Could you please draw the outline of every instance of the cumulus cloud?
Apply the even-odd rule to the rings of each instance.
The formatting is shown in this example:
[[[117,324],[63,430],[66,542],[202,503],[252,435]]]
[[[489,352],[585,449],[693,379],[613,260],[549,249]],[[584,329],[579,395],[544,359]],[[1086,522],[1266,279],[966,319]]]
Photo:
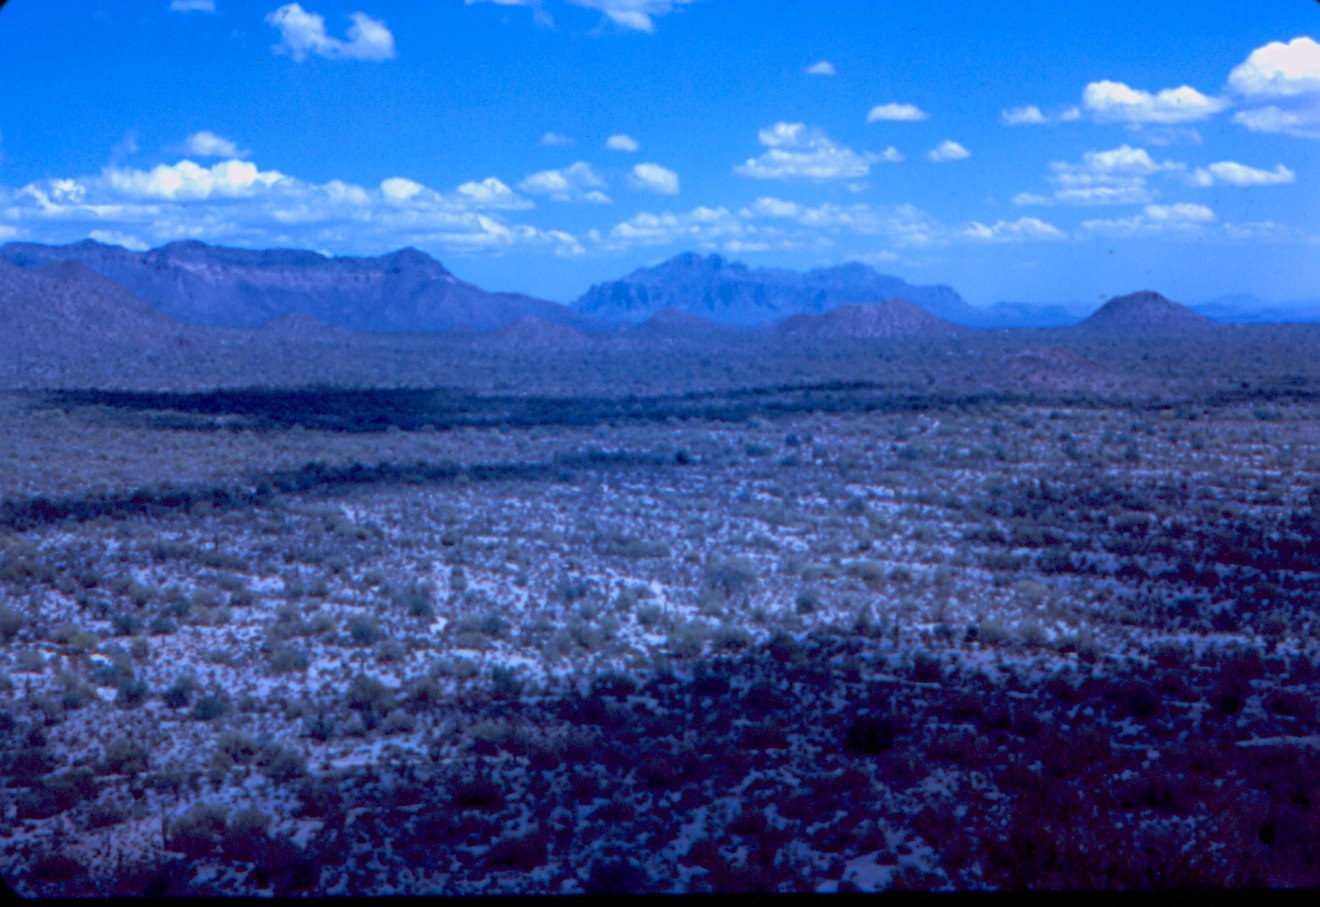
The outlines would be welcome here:
[[[686,212],[643,212],[615,225],[610,231],[603,245],[615,250],[638,246],[651,246],[676,244],[706,246],[743,237],[748,233],[746,224],[725,207],[712,208],[701,206]]]
[[[945,140],[927,153],[928,160],[938,163],[952,162],[968,158],[972,155],[966,148],[956,141]]]
[[[606,140],[605,147],[611,150],[626,152],[637,152],[640,148],[639,143],[631,137],[625,134],[616,134],[611,136]]]
[[[1054,161],[1050,165],[1051,175],[1047,178],[1054,188],[1051,196],[1025,192],[1014,196],[1012,200],[1016,205],[1037,205],[1057,203],[1085,206],[1130,204],[1148,204],[1156,198],[1156,193],[1148,186],[1148,178],[1157,174],[1184,172],[1187,166],[1175,161],[1157,161],[1144,149],[1125,144],[1113,149],[1085,152],[1080,163]]]
[[[673,195],[679,193],[679,178],[676,172],[651,162],[638,163],[632,169],[630,181],[634,187],[663,194]]]
[[[1027,105],[1001,111],[1001,121],[1006,125],[1019,125],[1042,124],[1050,121],[1036,105]]]
[[[1303,36],[1286,43],[1272,42],[1254,50],[1243,63],[1233,69],[1228,80],[1229,87],[1246,98],[1276,98],[1306,96],[1320,93],[1320,44],[1311,38]]]
[[[497,178],[468,182],[444,193],[402,176],[392,176],[373,188],[339,180],[315,184],[234,159],[207,168],[187,160],[142,170],[108,168],[97,176],[43,180],[21,187],[0,210],[0,215],[24,227],[58,223],[65,232],[72,230],[125,245],[128,237],[139,245],[189,238],[246,245],[357,249],[364,244],[382,247],[417,246],[457,252],[522,248],[576,256],[584,251],[580,241],[569,232],[509,222],[500,212],[533,207]]]
[[[566,168],[540,171],[529,175],[519,184],[519,188],[529,193],[548,196],[554,200],[563,202],[582,201],[607,205],[611,200],[601,189],[605,188],[606,182],[595,173],[589,164],[579,161]]]
[[[694,0],[567,0],[573,5],[599,11],[618,26],[625,29],[649,33],[655,31],[654,18],[672,12],[679,7],[686,5]]]
[[[1265,170],[1230,161],[1221,161],[1196,170],[1189,177],[1189,182],[1193,185],[1203,187],[1218,185],[1225,185],[1241,187],[1290,184],[1295,182],[1295,172],[1280,163],[1272,170]]]
[[[533,203],[520,197],[507,185],[495,177],[489,177],[483,180],[464,182],[457,187],[457,192],[474,206],[486,209],[521,210],[534,207]]]
[[[187,13],[188,12],[204,12],[215,13],[215,0],[171,0],[169,8],[171,11]]]
[[[134,251],[146,251],[151,247],[136,235],[119,231],[98,229],[90,231],[89,238],[97,242],[118,246]]]
[[[912,205],[881,206],[862,203],[843,205],[828,202],[813,206],[763,195],[741,209],[699,207],[687,212],[641,213],[615,226],[601,244],[615,250],[638,246],[677,245],[725,250],[812,249],[847,246],[860,239],[867,252],[849,255],[880,261],[893,261],[896,250],[931,250],[958,244],[1058,241],[1067,238],[1059,228],[1035,217],[985,224],[976,221],[960,226],[947,225]]]
[[[286,177],[277,171],[261,171],[254,163],[234,159],[220,162],[208,168],[186,159],[173,165],[159,165],[149,170],[108,168],[104,174],[107,185],[122,196],[135,199],[191,200],[242,197],[271,186]]]
[[[910,122],[928,119],[929,115],[918,107],[911,104],[889,102],[874,107],[868,112],[867,119],[868,123],[880,121],[895,121]]]
[[[233,141],[218,135],[212,132],[203,130],[190,135],[184,143],[184,152],[198,157],[219,158],[244,158],[250,156],[250,151],[240,148]]]
[[[347,40],[332,37],[327,33],[324,16],[305,10],[299,3],[293,2],[280,7],[266,16],[265,21],[280,31],[281,40],[273,49],[278,53],[288,55],[298,62],[302,62],[312,55],[333,59],[378,61],[395,58],[394,37],[383,22],[374,19],[362,12],[355,12],[350,15],[351,24],[347,31]]]
[[[811,75],[832,76],[836,75],[836,70],[833,64],[827,60],[821,60],[806,68],[805,73]]]
[[[1120,122],[1132,124],[1174,124],[1203,120],[1223,110],[1227,105],[1227,101],[1209,97],[1186,85],[1153,93],[1133,88],[1122,82],[1105,80],[1089,83],[1083,91],[1083,105],[1097,122]]]
[[[1252,131],[1284,134],[1306,138],[1320,138],[1320,43],[1304,35],[1287,42],[1272,42],[1254,50],[1247,59],[1230,73],[1227,86],[1249,104],[1263,105],[1239,111],[1233,118],[1234,122]]]
[[[1035,105],[1026,105],[1002,110],[999,118],[1004,125],[1013,126],[1050,124],[1064,122],[1074,122],[1082,118],[1082,111],[1077,107],[1070,107],[1053,114],[1047,114]]]
[[[1064,233],[1052,224],[1033,217],[1024,217],[1014,221],[999,220],[990,226],[975,220],[958,232],[961,237],[970,240],[980,242],[1016,242],[1046,240],[1057,240],[1066,238]]]
[[[1084,221],[1081,226],[1083,230],[1092,233],[1123,238],[1157,235],[1199,235],[1206,226],[1214,222],[1218,218],[1210,208],[1199,204],[1180,203],[1169,205],[1146,205],[1140,214],[1128,218]]]
[[[551,131],[543,134],[539,144],[544,146],[553,147],[571,146],[576,144],[574,138]]]
[[[845,146],[836,144],[821,130],[798,123],[779,122],[758,132],[758,140],[767,150],[762,154],[734,168],[736,173],[754,179],[825,181],[841,179],[854,179],[866,176],[872,163],[883,158],[876,155],[860,154]]]

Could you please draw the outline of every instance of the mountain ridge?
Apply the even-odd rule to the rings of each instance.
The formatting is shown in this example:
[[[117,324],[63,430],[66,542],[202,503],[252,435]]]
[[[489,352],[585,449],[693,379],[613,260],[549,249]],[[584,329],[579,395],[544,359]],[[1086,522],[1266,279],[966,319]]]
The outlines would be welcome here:
[[[840,304],[872,302],[879,299],[902,298],[936,316],[959,323],[977,317],[977,311],[948,285],[916,286],[857,262],[800,272],[777,268],[753,268],[721,256],[684,252],[651,267],[640,268],[619,279],[596,284],[571,304],[575,311],[601,319],[640,323],[666,309],[675,309],[716,322],[746,326],[777,321],[793,315],[822,313]]]
[[[516,293],[494,293],[459,279],[440,263],[422,251],[410,247],[376,257],[330,257],[306,250],[282,249],[252,250],[210,245],[193,240],[177,242],[141,253],[87,240],[63,246],[11,242],[0,247],[0,258],[28,270],[61,261],[76,261],[143,299],[163,313],[185,323],[234,328],[256,328],[284,315],[299,314],[347,329],[366,332],[488,332],[530,317],[590,329],[590,320],[560,304]]]

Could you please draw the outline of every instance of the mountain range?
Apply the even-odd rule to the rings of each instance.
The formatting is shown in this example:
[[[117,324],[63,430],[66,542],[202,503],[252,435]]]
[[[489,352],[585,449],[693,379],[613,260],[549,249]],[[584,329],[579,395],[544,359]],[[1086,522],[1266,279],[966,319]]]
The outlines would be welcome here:
[[[858,262],[801,272],[777,268],[753,268],[717,255],[685,253],[615,280],[595,285],[569,306],[517,293],[490,292],[458,278],[431,256],[411,248],[376,257],[331,257],[303,250],[245,250],[183,240],[143,252],[86,240],[61,246],[14,242],[0,246],[0,284],[11,284],[5,305],[10,337],[70,318],[77,285],[85,285],[93,309],[83,327],[143,318],[142,330],[157,334],[178,323],[227,328],[265,327],[267,332],[287,336],[325,335],[337,331],[421,333],[489,333],[521,325],[504,339],[563,345],[570,335],[544,327],[551,325],[585,334],[626,333],[630,338],[704,336],[886,301],[884,311],[861,308],[809,327],[810,322],[788,322],[784,330],[874,336],[917,329],[918,314],[963,327],[996,328],[1084,326],[1090,332],[1134,317],[1130,300],[1115,317],[1114,299],[1093,313],[1087,304],[1002,302],[982,309],[968,304],[951,286],[911,284]],[[1210,322],[1320,321],[1320,300],[1272,305],[1248,295],[1226,296],[1189,309],[1152,294],[1138,306],[1145,329],[1188,327]],[[15,320],[18,296],[56,300],[63,313],[33,309],[22,331]],[[23,275],[54,284],[37,293]],[[111,298],[121,301],[113,317],[102,310]],[[919,332],[932,333],[936,322],[931,320]],[[892,299],[910,306],[900,313]]]
[[[530,317],[588,328],[589,321],[561,304],[512,293],[492,293],[460,280],[429,255],[412,248],[377,257],[327,257],[308,250],[250,250],[212,246],[196,241],[175,242],[143,253],[87,240],[62,247],[12,242],[0,247],[0,259],[23,268],[35,268],[61,261],[75,261],[138,296],[163,313],[184,322],[230,328],[258,327],[282,316],[299,314],[328,324],[363,332],[489,332]]]
[[[744,325],[765,323],[800,314],[819,314],[842,304],[869,303],[892,298],[904,299],[935,316],[960,324],[976,318],[979,312],[947,285],[916,286],[858,263],[798,272],[776,268],[754,268],[714,255],[683,253],[652,267],[638,269],[621,279],[595,285],[571,305],[580,313],[603,320],[639,323],[667,309],[677,309],[718,323]]]

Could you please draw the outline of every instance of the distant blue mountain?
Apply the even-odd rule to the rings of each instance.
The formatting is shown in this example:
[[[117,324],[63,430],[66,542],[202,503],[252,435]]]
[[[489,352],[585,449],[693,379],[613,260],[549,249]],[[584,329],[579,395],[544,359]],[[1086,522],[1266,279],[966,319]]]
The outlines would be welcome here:
[[[593,286],[572,305],[578,312],[596,318],[640,323],[670,308],[723,324],[750,325],[779,320],[795,314],[820,314],[843,304],[872,303],[887,299],[904,299],[935,316],[966,325],[978,317],[979,311],[965,302],[957,292],[945,285],[916,286],[856,262],[803,272],[774,268],[754,268],[714,255],[683,253],[655,266],[639,269],[622,278]]]
[[[1250,294],[1239,293],[1226,295],[1192,306],[1199,313],[1222,323],[1241,323],[1320,322],[1320,299],[1300,300],[1279,303],[1269,302]]]
[[[63,246],[11,242],[0,247],[0,259],[28,270],[63,261],[75,261],[149,302],[160,311],[184,322],[225,327],[257,327],[289,314],[309,316],[330,325],[371,332],[491,331],[529,317],[589,329],[590,320],[559,304],[513,293],[492,293],[458,279],[435,259],[413,248],[377,257],[328,257],[306,250],[251,250],[214,246],[194,241],[178,242],[141,253],[88,240]]]

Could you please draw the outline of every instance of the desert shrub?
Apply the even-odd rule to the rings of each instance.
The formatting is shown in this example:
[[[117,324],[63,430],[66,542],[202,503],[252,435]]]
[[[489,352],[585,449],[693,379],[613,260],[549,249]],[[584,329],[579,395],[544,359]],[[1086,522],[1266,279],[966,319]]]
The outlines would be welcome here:
[[[11,643],[27,623],[26,618],[19,612],[5,605],[0,605],[0,639]]]
[[[389,687],[376,678],[363,674],[357,674],[351,682],[346,697],[348,707],[354,711],[379,718],[391,711],[394,706],[394,697]]]
[[[392,598],[394,606],[410,616],[418,618],[430,617],[434,611],[434,603],[435,592],[434,587],[428,582],[421,582],[393,592]]]
[[[531,832],[519,835],[507,835],[496,840],[492,845],[486,857],[487,864],[495,869],[527,872],[544,864],[549,842],[549,838],[534,828]]]
[[[90,807],[87,814],[86,824],[88,829],[98,829],[121,824],[129,818],[128,810],[118,803],[97,802]]]
[[[522,690],[524,682],[518,673],[516,668],[504,665],[495,665],[491,671],[491,692],[496,698],[507,699],[513,699],[518,697]]]
[[[466,810],[486,810],[495,809],[503,805],[505,797],[503,789],[491,778],[482,776],[471,776],[459,780],[455,785],[452,792],[452,803],[456,808]]]
[[[252,861],[261,856],[270,840],[268,832],[271,822],[271,817],[255,807],[248,807],[238,811],[231,815],[224,829],[221,844],[222,851],[228,858],[244,861]]]
[[[624,857],[610,857],[597,861],[591,868],[583,888],[590,894],[616,895],[643,892],[652,887],[652,881],[642,866],[632,859]]]
[[[911,671],[912,679],[919,682],[928,683],[938,682],[942,676],[942,666],[938,659],[925,652],[918,652],[914,655]]]
[[[195,686],[195,681],[191,675],[179,675],[173,684],[161,693],[161,701],[170,708],[177,709],[187,707],[191,701]]]
[[[32,876],[35,880],[53,884],[70,882],[83,877],[87,874],[87,868],[79,861],[64,853],[43,854],[34,861],[32,869]]]
[[[668,651],[677,658],[694,658],[700,656],[705,647],[707,633],[704,625],[696,622],[686,622],[672,630],[668,635],[667,646]]]
[[[743,556],[727,559],[714,559],[707,563],[704,580],[706,588],[720,594],[727,599],[746,591],[756,582],[757,570],[753,562]]]
[[[477,662],[469,658],[457,656],[449,656],[437,660],[434,670],[440,676],[456,679],[470,679],[481,673]]]
[[[269,658],[269,665],[272,671],[279,673],[293,673],[307,670],[310,665],[310,657],[304,650],[290,646],[280,646],[271,652]]]
[[[798,614],[804,615],[814,613],[821,607],[822,602],[819,593],[812,589],[803,589],[797,596],[795,600],[795,609]]]
[[[714,632],[711,639],[712,645],[716,650],[727,651],[736,651],[744,649],[751,645],[751,636],[745,629],[729,624],[721,624]]]
[[[396,709],[388,714],[380,726],[380,731],[385,734],[409,733],[416,728],[416,718],[408,712]]]
[[[213,692],[200,697],[194,705],[191,714],[194,719],[207,722],[215,720],[225,715],[228,710],[228,704],[226,698],[218,692]]]
[[[880,716],[867,714],[857,716],[849,723],[844,736],[844,746],[847,751],[864,755],[877,755],[888,751],[892,746],[898,734],[898,726],[890,719]]]
[[[127,736],[120,736],[111,741],[106,747],[100,765],[100,771],[109,774],[137,775],[149,769],[149,754],[144,744]]]
[[[355,615],[348,620],[348,627],[349,637],[353,645],[363,647],[374,645],[382,639],[384,635],[375,617],[367,615]]]
[[[650,603],[646,603],[636,608],[634,615],[637,621],[641,626],[649,628],[653,627],[659,623],[663,619],[664,613],[662,608],[658,604]]]
[[[117,687],[115,702],[121,708],[135,708],[143,703],[149,698],[151,691],[145,680],[131,675],[122,678]]]
[[[194,806],[183,814],[175,818],[168,826],[167,848],[194,859],[212,854],[225,836],[228,811],[224,805],[217,803],[202,803]]]
[[[860,580],[869,587],[874,588],[880,585],[884,580],[886,573],[884,566],[875,560],[862,559],[848,563],[847,568],[848,574]]]

